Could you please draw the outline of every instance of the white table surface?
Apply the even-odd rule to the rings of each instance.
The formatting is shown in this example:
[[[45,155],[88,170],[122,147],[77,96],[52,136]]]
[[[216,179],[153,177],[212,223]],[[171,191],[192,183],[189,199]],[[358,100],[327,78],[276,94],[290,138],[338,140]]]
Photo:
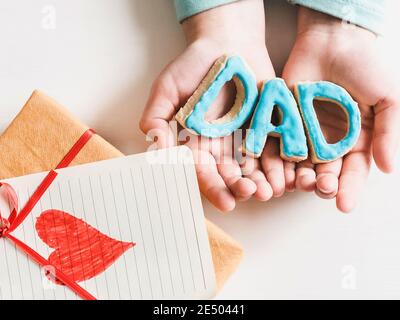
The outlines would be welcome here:
[[[138,128],[139,116],[146,100],[151,83],[163,66],[184,48],[183,35],[175,19],[172,1],[164,0],[9,0],[0,2],[0,128],[4,128],[17,113],[34,89],[38,88],[55,98],[126,154],[145,151],[145,140]],[[400,298],[400,220],[399,171],[389,176],[381,174],[374,167],[359,206],[351,215],[342,215],[336,210],[334,201],[324,201],[311,194],[293,193],[267,203],[248,202],[240,204],[231,214],[220,214],[204,200],[206,215],[242,243],[245,249],[245,257],[240,267],[217,297],[223,299],[245,298]],[[279,73],[291,47],[295,30],[296,9],[281,0],[269,0],[268,5],[268,43],[273,61]],[[398,36],[390,34],[383,42],[384,51],[393,54],[400,52],[397,48]]]

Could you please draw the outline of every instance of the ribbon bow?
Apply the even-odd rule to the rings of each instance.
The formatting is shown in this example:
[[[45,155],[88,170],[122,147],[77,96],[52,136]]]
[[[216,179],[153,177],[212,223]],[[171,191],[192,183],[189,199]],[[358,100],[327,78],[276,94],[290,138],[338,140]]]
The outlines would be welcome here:
[[[12,232],[16,230],[23,222],[52,183],[58,174],[55,170],[67,167],[95,133],[93,129],[87,129],[76,142],[54,170],[49,172],[19,212],[18,207],[18,198],[16,193],[12,186],[4,182],[0,182],[0,188],[4,188],[5,194],[7,195],[10,211],[8,218],[3,217],[0,211],[0,238],[8,239],[33,260],[42,267],[46,267],[51,265],[48,260],[43,257],[30,247],[12,235]],[[60,270],[53,266],[46,271],[51,273],[53,277],[68,287],[83,299],[90,300],[95,300],[95,297],[79,285],[70,277],[65,274]]]
[[[0,238],[7,237],[8,234],[13,230],[15,230],[16,226],[14,222],[17,216],[18,207],[18,203],[17,196],[14,190],[10,185],[6,183],[0,182],[0,188],[4,188],[6,194],[8,198],[8,202],[10,209],[10,213],[8,218],[3,217],[0,210]]]

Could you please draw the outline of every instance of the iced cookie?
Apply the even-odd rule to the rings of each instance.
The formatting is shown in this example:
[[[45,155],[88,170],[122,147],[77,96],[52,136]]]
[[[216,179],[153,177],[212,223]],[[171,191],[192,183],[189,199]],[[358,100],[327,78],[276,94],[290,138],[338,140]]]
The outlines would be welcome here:
[[[361,129],[361,118],[359,109],[357,104],[345,89],[333,83],[325,81],[313,82],[298,83],[295,87],[295,94],[305,127],[310,147],[311,159],[313,163],[321,163],[333,161],[341,157],[351,150],[357,142]],[[345,137],[341,140],[335,143],[331,144],[327,142],[321,129],[313,104],[314,99],[322,101],[329,101],[341,107],[347,116],[347,132]]]
[[[280,137],[280,154],[283,159],[297,162],[306,159],[308,155],[307,142],[303,126],[301,117],[298,110],[296,101],[293,95],[286,85],[283,79],[275,78],[264,83],[251,123],[244,142],[243,147],[247,154],[259,157],[263,150],[268,136]],[[278,109],[279,113],[279,125],[272,124],[272,116],[275,105]]]
[[[194,93],[183,107],[178,112],[175,117],[179,123],[193,133],[207,137],[214,138],[228,136],[243,125],[250,117],[254,109],[258,95],[258,91],[255,77],[250,69],[240,57],[235,55],[224,55],[218,59],[208,73]],[[233,79],[237,92],[235,101],[230,111],[218,119],[210,121],[205,120],[205,116],[210,107],[217,97],[220,91],[226,83]]]

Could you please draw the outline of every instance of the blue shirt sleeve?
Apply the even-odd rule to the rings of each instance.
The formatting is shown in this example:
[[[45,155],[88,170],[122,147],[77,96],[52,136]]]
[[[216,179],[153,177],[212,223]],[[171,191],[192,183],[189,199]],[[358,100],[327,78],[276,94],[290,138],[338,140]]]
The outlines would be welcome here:
[[[330,15],[357,25],[367,29],[378,34],[382,34],[385,15],[385,6],[386,0],[287,0],[292,4],[304,6]],[[239,0],[174,0],[177,16],[180,22],[188,17],[215,7],[231,3]],[[249,0],[240,0],[244,2]]]
[[[290,3],[303,6],[321,12],[325,13],[369,30],[377,34],[382,34],[385,17],[385,8],[386,0],[289,0]]]
[[[174,0],[176,11],[177,17],[180,22],[189,17],[196,14],[216,7],[234,2],[239,0]]]

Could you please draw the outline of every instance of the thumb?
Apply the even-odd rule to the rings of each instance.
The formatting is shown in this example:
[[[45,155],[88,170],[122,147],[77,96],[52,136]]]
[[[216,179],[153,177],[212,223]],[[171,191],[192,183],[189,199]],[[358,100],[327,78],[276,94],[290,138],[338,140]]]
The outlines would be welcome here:
[[[378,102],[375,108],[374,135],[373,133],[373,155],[376,163],[380,170],[386,173],[390,173],[394,169],[396,156],[399,147],[400,131],[400,101],[394,98],[385,98]]]
[[[176,145],[176,138],[174,132],[176,132],[170,122],[173,118],[176,112],[176,109],[179,104],[179,100],[175,83],[171,80],[169,78],[164,71],[153,84],[148,101],[147,102],[139,124],[141,130],[147,135],[148,139],[157,143],[157,148],[166,148]]]

